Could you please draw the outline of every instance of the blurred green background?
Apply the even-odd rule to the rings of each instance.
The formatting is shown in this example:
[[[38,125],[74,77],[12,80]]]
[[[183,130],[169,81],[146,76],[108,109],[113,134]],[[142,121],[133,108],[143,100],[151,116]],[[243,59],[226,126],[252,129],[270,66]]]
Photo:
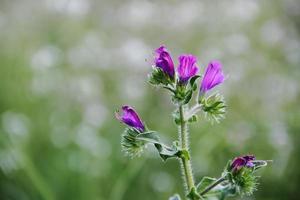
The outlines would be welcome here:
[[[120,147],[120,135],[125,127],[114,119],[114,111],[124,104],[129,104],[135,107],[150,128],[161,132],[165,141],[173,141],[177,136],[177,129],[172,122],[171,113],[174,108],[166,91],[154,89],[146,83],[146,78],[151,69],[153,50],[163,43],[168,47],[177,64],[177,56],[182,53],[191,53],[198,56],[201,73],[212,58],[222,60],[227,79],[217,90],[224,94],[228,107],[227,118],[218,124],[212,125],[202,118],[199,122],[191,126],[191,144],[195,177],[198,182],[205,175],[216,177],[220,174],[228,159],[241,154],[252,153],[259,159],[273,159],[274,163],[259,172],[262,177],[259,189],[253,196],[241,199],[273,200],[278,199],[300,199],[300,163],[300,68],[300,3],[296,0],[278,0],[178,1],[133,0],[129,1],[105,0],[26,0],[22,1],[0,0],[0,200],[66,199],[79,200],[141,200],[166,199],[177,191],[183,196],[182,181],[178,162],[173,160],[163,163],[151,146],[143,157],[135,159],[124,157]]]

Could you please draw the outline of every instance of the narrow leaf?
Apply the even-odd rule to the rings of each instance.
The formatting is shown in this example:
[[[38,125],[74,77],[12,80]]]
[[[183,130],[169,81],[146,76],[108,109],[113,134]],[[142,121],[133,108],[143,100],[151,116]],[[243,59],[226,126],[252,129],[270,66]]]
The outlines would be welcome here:
[[[201,192],[210,185],[218,179],[210,177],[205,176],[205,178],[204,176],[198,184],[197,187],[197,191],[200,192]]]

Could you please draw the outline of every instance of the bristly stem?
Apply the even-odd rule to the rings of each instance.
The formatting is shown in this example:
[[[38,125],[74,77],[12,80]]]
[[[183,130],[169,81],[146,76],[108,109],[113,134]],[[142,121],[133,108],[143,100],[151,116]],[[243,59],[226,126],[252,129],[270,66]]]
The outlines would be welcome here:
[[[180,119],[179,136],[180,141],[182,150],[188,152],[188,156],[182,156],[181,159],[182,166],[184,178],[187,188],[187,193],[189,193],[195,186],[192,169],[190,158],[189,148],[188,133],[188,129],[186,120],[184,118],[184,109],[183,105],[180,105],[179,108]]]

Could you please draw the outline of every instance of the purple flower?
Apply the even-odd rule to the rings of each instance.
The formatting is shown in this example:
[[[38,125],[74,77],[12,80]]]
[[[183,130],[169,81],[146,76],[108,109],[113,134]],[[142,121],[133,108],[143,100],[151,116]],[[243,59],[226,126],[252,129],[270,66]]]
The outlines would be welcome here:
[[[145,130],[145,127],[143,123],[140,119],[138,115],[134,110],[132,107],[126,105],[122,107],[122,111],[123,111],[121,115],[120,116],[118,112],[115,113],[117,119],[122,122],[129,126],[130,126],[137,129],[142,132],[146,131]]]
[[[222,70],[222,65],[220,61],[215,60],[210,62],[207,68],[201,84],[200,91],[201,94],[203,94],[209,90],[216,86],[224,81],[224,76]]]
[[[231,164],[231,168],[234,172],[239,170],[243,167],[245,167],[245,166],[250,168],[254,166],[253,162],[251,162],[255,160],[255,156],[251,155],[246,155],[244,156],[236,157]]]
[[[156,49],[155,52],[156,53],[154,63],[155,61],[155,66],[160,68],[172,79],[173,79],[175,75],[174,64],[172,59],[169,53],[164,45],[163,45]]]
[[[197,74],[198,70],[198,68],[197,63],[196,65],[197,60],[196,56],[189,54],[185,55],[184,53],[183,55],[179,56],[179,66],[177,69],[179,77],[179,79],[180,83],[185,84],[186,84],[189,79]]]

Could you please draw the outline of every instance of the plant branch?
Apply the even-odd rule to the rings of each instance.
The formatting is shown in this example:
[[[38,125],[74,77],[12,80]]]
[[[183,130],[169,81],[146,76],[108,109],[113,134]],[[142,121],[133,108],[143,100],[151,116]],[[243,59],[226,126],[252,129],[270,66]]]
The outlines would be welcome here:
[[[222,177],[220,178],[206,188],[200,193],[201,196],[205,195],[207,193],[212,189],[227,179],[223,178],[225,177]]]

